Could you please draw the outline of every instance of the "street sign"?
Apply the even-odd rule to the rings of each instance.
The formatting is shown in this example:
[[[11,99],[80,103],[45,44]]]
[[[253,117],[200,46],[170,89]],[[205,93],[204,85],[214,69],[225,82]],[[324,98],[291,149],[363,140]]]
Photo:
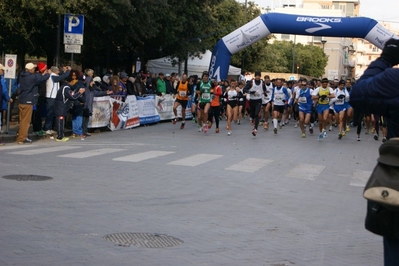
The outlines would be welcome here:
[[[74,44],[83,45],[84,20],[84,16],[82,15],[66,14],[64,16],[64,44]]]
[[[5,57],[5,69],[4,78],[13,79],[15,79],[16,75],[16,69],[17,55],[10,54],[6,54]]]
[[[69,44],[65,44],[65,53],[75,53],[80,54],[81,52],[81,45]]]

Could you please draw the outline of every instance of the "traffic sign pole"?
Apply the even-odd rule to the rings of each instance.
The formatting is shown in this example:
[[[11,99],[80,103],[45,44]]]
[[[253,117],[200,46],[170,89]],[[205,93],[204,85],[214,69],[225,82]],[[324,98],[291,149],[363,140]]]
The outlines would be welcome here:
[[[15,79],[16,75],[16,67],[17,55],[10,54],[6,54],[5,57],[5,67],[6,69],[4,74],[4,78],[8,78],[9,80],[9,89],[8,93],[10,98],[12,95],[12,79]],[[10,102],[8,102],[7,107],[6,130],[5,133],[8,134],[9,130],[9,123],[11,115],[11,106]]]

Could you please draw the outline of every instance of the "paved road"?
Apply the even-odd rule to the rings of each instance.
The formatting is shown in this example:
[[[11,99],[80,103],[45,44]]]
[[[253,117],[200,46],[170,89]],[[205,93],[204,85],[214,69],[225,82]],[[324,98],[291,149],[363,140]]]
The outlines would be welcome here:
[[[179,125],[165,123],[123,131],[97,133],[83,141],[73,139],[63,144],[50,140],[40,140],[31,145],[8,144],[0,148],[0,163],[1,175],[41,175],[53,177],[48,181],[17,181],[0,178],[0,265],[229,265],[265,265],[270,266],[309,265],[382,265],[382,239],[364,230],[365,201],[362,197],[363,187],[375,164],[381,142],[374,141],[371,135],[362,134],[362,141],[357,142],[353,128],[342,140],[338,140],[336,131],[330,133],[328,138],[318,143],[316,135],[302,139],[299,129],[293,127],[292,123],[286,126],[275,136],[272,131],[260,130],[257,137],[252,136],[248,121],[244,120],[242,125],[233,125],[233,136],[226,136],[225,121],[221,125],[221,133],[215,135],[213,127],[206,135],[198,132],[194,124],[188,123],[185,130],[178,130]],[[148,248],[132,245],[127,247],[104,239],[107,234],[134,233],[161,234],[161,239],[171,236],[184,242],[179,245],[165,248]]]

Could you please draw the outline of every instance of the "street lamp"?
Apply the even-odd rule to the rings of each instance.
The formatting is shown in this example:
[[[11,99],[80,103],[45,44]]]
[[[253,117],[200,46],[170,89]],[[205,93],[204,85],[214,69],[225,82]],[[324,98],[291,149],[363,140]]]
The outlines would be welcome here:
[[[323,51],[324,52],[325,43],[328,41],[323,39],[321,40]]]

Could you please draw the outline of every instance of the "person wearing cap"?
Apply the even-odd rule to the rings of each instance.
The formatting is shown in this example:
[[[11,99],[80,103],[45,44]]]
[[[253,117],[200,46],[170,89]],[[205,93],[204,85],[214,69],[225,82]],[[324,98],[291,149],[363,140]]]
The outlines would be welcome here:
[[[32,63],[28,63],[25,65],[25,69],[20,75],[20,85],[19,108],[19,112],[20,126],[18,131],[17,144],[29,144],[33,142],[28,138],[28,134],[29,128],[31,121],[33,109],[33,105],[37,105],[38,93],[38,85],[46,81],[51,75],[45,72],[41,73],[35,73],[36,65]]]
[[[64,68],[64,73],[60,76],[60,71],[58,67],[52,65],[49,70],[50,78],[46,82],[46,92],[45,96],[46,100],[46,117],[45,122],[43,126],[43,131],[52,138],[55,133],[53,130],[55,116],[54,115],[54,104],[57,93],[60,87],[60,82],[66,79],[70,75],[71,67],[66,65]]]
[[[327,133],[326,128],[328,121],[329,107],[330,107],[329,103],[331,98],[335,98],[334,92],[332,88],[327,85],[329,85],[329,81],[327,78],[323,78],[321,82],[322,86],[317,88],[313,91],[312,98],[313,100],[317,100],[317,103],[316,110],[318,114],[318,119],[319,129],[320,133],[317,140],[321,141],[322,139],[327,137]]]
[[[210,79],[209,78],[209,73],[206,71],[204,71],[201,80],[197,83],[196,90],[199,94],[199,104],[200,110],[198,118],[198,122],[201,127],[202,124],[202,129],[200,126],[200,130],[207,134],[208,126],[207,122],[208,118],[208,114],[212,97],[213,92],[212,89],[212,83]]]
[[[261,72],[256,70],[255,75],[255,79],[247,81],[247,83],[243,90],[245,94],[249,95],[250,115],[251,120],[251,124],[253,125],[252,135],[255,136],[257,135],[257,131],[259,123],[259,118],[260,112],[262,105],[262,99],[265,95],[266,92],[266,88],[264,83],[261,79]]]
[[[164,79],[164,73],[160,72],[156,81],[156,85],[157,93],[160,97],[161,96],[166,94],[166,83]]]
[[[334,110],[336,114],[336,118],[338,125],[339,130],[338,139],[342,139],[343,136],[345,136],[345,128],[344,124],[345,120],[344,121],[346,110],[346,104],[349,100],[349,93],[345,90],[344,85],[345,87],[345,81],[341,80],[337,89],[334,90],[335,99],[334,97],[331,101],[333,105]]]
[[[165,77],[166,94],[174,94],[175,92],[174,93],[174,88],[172,78],[170,74],[166,74]]]
[[[38,85],[38,97],[36,105],[33,106],[32,121],[33,133],[37,135],[38,136],[42,136],[46,135],[45,131],[42,130],[42,117],[43,109],[47,107],[45,107],[46,101],[45,102],[46,88],[46,82],[43,82]],[[36,69],[39,73],[43,73],[47,71],[47,66],[44,62],[39,62]]]

